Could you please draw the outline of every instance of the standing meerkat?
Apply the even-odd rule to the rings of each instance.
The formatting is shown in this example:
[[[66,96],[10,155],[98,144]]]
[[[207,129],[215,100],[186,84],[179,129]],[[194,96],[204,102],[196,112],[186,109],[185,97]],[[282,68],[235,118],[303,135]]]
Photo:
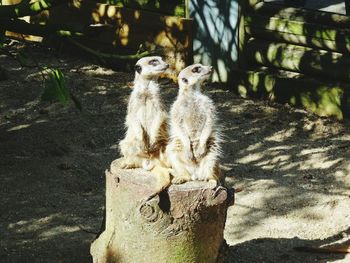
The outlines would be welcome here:
[[[215,180],[218,184],[220,179],[218,161],[220,150],[219,144],[220,140],[220,133],[218,129],[216,109],[212,100],[201,92],[201,87],[204,81],[208,80],[212,72],[212,67],[199,64],[195,64],[185,68],[178,75],[179,91],[177,98],[171,108],[170,115],[170,141],[167,147],[166,152],[168,160],[172,168],[173,183],[181,183],[192,180],[204,180],[206,181]]]
[[[120,165],[121,168],[129,169],[142,167],[147,170],[152,170],[156,164],[155,160],[161,159],[163,153],[165,149],[168,140],[167,123],[167,113],[161,99],[158,82],[158,78],[169,66],[161,57],[155,56],[141,58],[135,65],[135,74],[134,85],[129,100],[125,125],[127,129],[125,137],[119,144],[120,151],[123,156]]]

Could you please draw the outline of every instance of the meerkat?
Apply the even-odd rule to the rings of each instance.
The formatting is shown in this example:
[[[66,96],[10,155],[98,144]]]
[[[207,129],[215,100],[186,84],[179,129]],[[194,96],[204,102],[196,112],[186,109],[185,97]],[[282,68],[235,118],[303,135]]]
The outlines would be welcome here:
[[[161,57],[155,56],[141,58],[135,65],[135,75],[132,92],[129,99],[125,124],[127,131],[124,139],[120,141],[119,146],[120,152],[123,157],[119,166],[125,169],[137,168],[141,168],[158,173],[167,173],[158,165],[162,165],[162,159],[168,139],[168,134],[167,121],[168,115],[160,96],[160,89],[157,82],[159,76],[167,70],[169,66]]]
[[[201,92],[201,86],[211,75],[212,71],[212,67],[199,64],[194,64],[183,69],[179,74],[178,78],[179,90],[178,95],[170,111],[170,140],[166,150],[166,154],[170,165],[172,169],[173,183],[178,184],[192,180],[199,180],[220,182],[220,173],[218,163],[219,156],[221,151],[219,144],[221,140],[217,122],[217,115],[215,106],[212,100]]]

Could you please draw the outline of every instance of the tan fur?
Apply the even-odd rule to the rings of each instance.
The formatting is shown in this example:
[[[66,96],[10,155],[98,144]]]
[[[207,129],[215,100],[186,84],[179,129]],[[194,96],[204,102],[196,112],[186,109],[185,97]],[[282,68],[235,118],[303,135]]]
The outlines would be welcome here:
[[[121,168],[129,169],[134,168],[143,168],[156,174],[159,176],[160,184],[160,188],[165,187],[161,184],[169,184],[170,178],[168,169],[163,165],[162,156],[168,141],[167,120],[167,114],[159,93],[159,86],[157,82],[160,75],[168,68],[168,64],[163,61],[161,57],[146,57],[139,60],[135,66],[135,78],[132,92],[130,96],[129,100],[125,125],[127,129],[126,136],[119,144],[120,151],[123,157],[121,164]]]
[[[166,151],[167,157],[172,169],[172,173],[174,177],[172,183],[181,183],[192,180],[203,180],[208,181],[213,180],[219,183],[220,177],[220,172],[218,162],[220,151],[219,145],[220,139],[220,134],[217,128],[216,117],[216,110],[213,101],[208,97],[201,93],[200,89],[203,82],[209,78],[212,70],[211,67],[196,64],[188,67],[181,71],[178,77],[179,89],[179,94],[171,109],[170,118],[170,141]]]

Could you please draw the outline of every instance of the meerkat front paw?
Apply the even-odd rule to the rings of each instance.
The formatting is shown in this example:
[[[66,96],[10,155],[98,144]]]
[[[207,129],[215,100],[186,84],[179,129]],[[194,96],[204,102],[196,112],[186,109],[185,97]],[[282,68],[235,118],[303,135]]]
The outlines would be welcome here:
[[[183,146],[180,140],[178,139],[176,139],[174,143],[173,150],[179,152],[181,152],[183,150]]]
[[[143,169],[145,169],[147,171],[151,171],[155,166],[154,162],[153,161],[149,159],[145,159],[144,161],[143,159],[142,165]]]
[[[196,160],[194,156],[193,152],[191,148],[186,147],[184,150],[184,156],[187,160],[191,162],[195,162]]]
[[[121,169],[129,169],[128,166],[129,168],[129,164],[127,162],[123,161],[122,161],[119,166]]]
[[[187,159],[191,161],[192,162],[196,162],[196,157],[195,159],[194,155],[192,151],[188,151],[186,154]]]
[[[125,158],[121,160],[119,166],[122,169],[132,169],[139,168],[143,165],[141,164],[140,163],[136,161],[136,159]]]
[[[191,178],[186,176],[176,176],[178,177],[174,177],[171,182],[174,184],[182,184],[191,180]]]
[[[139,168],[139,166],[133,163],[126,163],[122,165],[121,168],[124,169],[132,169]]]
[[[172,174],[172,178],[171,182],[174,184],[181,184],[191,180],[191,176],[190,175],[186,170],[176,171],[173,169],[169,169],[171,176]]]
[[[207,146],[205,145],[200,145],[195,149],[193,154],[195,159],[198,160],[202,159],[205,155],[207,152]]]

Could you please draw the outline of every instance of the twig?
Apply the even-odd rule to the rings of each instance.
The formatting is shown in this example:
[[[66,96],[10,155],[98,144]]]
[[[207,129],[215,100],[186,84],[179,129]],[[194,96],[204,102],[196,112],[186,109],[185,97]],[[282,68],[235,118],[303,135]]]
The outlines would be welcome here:
[[[101,59],[107,59],[126,60],[134,60],[139,59],[146,56],[153,54],[154,53],[150,51],[146,51],[139,53],[138,53],[131,55],[122,55],[106,53],[99,52],[92,49],[70,38],[67,38],[68,41],[85,51],[100,58]]]

